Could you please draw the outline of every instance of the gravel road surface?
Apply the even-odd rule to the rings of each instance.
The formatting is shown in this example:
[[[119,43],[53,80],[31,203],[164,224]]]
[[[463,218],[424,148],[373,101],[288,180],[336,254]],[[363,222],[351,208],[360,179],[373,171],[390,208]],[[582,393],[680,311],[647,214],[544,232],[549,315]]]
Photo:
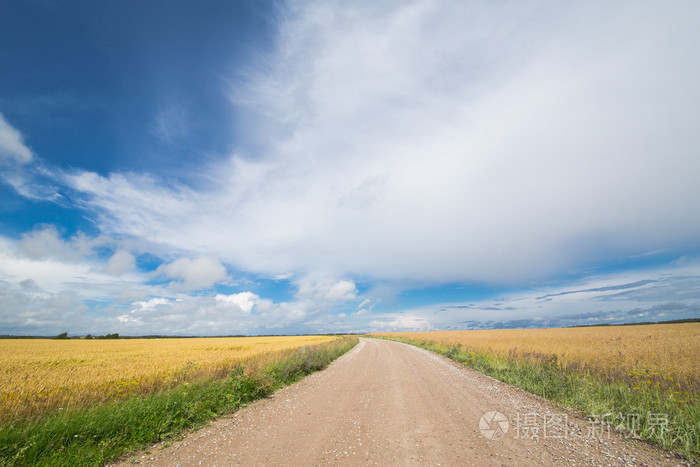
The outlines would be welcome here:
[[[125,459],[122,465],[186,466],[273,465],[298,466],[327,465],[373,465],[388,466],[423,465],[499,465],[516,466],[541,465],[686,465],[685,461],[639,441],[631,440],[524,391],[512,387],[421,349],[400,343],[362,338],[358,346],[324,370],[215,422],[171,445],[159,444]]]

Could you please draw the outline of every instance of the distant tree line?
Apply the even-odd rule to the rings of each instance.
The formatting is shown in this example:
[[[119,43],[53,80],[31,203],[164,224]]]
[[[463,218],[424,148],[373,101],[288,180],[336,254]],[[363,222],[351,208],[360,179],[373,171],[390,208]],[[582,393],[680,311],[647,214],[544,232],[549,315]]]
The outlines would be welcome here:
[[[87,334],[83,339],[120,339],[119,333],[113,333],[111,334],[101,335],[93,337],[91,334]],[[72,339],[68,336],[68,332],[64,332],[52,338],[57,340]],[[79,337],[73,337],[76,338],[81,338]]]
[[[650,321],[644,322],[622,323],[612,324],[608,323],[594,324],[581,325],[567,326],[570,327],[589,327],[612,326],[630,326],[645,325],[668,324],[672,324],[693,323],[700,322],[700,318],[688,318],[684,319],[670,320],[665,321],[649,322]]]

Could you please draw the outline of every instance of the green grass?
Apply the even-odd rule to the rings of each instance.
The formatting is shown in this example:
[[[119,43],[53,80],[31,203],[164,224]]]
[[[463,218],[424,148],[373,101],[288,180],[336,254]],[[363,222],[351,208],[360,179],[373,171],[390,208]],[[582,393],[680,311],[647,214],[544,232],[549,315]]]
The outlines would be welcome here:
[[[627,436],[636,436],[666,449],[677,452],[696,462],[700,461],[700,407],[697,393],[680,395],[651,384],[642,384],[628,380],[616,381],[611,379],[603,380],[585,372],[572,371],[559,365],[556,356],[538,355],[518,356],[514,354],[503,356],[475,351],[458,345],[448,346],[429,341],[394,338],[385,338],[424,348],[490,376],[566,406],[576,409],[591,418],[607,422]]]
[[[99,465],[162,440],[176,437],[190,430],[204,425],[217,416],[233,412],[243,405],[270,394],[279,388],[295,382],[307,375],[324,368],[332,361],[351,349],[358,341],[356,337],[342,339],[318,347],[298,349],[286,358],[250,374],[242,367],[236,368],[226,379],[206,382],[184,384],[166,392],[146,397],[136,397],[126,400],[79,410],[66,411],[33,421],[15,420],[0,426],[0,465],[63,465],[68,466]]]

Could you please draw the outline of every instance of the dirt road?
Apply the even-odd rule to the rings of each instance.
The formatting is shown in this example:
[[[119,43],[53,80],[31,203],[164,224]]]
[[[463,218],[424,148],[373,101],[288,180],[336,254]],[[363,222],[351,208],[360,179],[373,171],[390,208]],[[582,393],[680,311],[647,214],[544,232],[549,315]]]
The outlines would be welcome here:
[[[362,338],[359,345],[328,368],[212,424],[167,447],[156,445],[149,451],[130,456],[127,462],[137,459],[141,465],[187,466],[192,465],[280,465],[299,466],[322,465],[506,465],[686,465],[682,461],[640,442],[629,440],[525,392],[511,387],[423,350],[399,343]]]

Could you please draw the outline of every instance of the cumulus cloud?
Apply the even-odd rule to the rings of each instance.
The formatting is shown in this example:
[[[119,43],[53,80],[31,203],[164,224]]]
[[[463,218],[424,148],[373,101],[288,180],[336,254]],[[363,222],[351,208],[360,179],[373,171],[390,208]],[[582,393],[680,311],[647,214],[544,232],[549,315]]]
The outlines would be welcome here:
[[[4,116],[0,112],[0,162],[4,159],[11,159],[18,163],[23,164],[30,162],[33,157],[32,151],[25,145],[21,133],[13,127],[5,120]]]
[[[355,284],[347,280],[304,281],[297,283],[298,291],[291,301],[276,302],[249,291],[228,294],[211,292],[191,295],[165,285],[149,285],[151,275],[129,272],[117,277],[104,273],[110,258],[94,261],[71,261],[42,256],[30,257],[20,247],[21,240],[0,238],[0,328],[9,333],[52,335],[67,329],[74,333],[99,333],[118,332],[125,335],[161,334],[192,335],[208,335],[409,330],[452,329],[477,329],[554,326],[649,321],[697,317],[700,300],[700,262],[690,257],[658,269],[606,274],[530,290],[509,292],[497,297],[469,302],[449,302],[395,311],[374,310],[375,301],[358,292]]]
[[[131,312],[134,313],[138,311],[151,311],[155,310],[158,306],[163,305],[168,305],[170,302],[170,300],[163,298],[155,298],[145,301],[136,301],[132,304],[134,307]]]
[[[72,291],[63,291],[55,293],[37,294],[29,294],[0,279],[0,327],[3,333],[31,334],[36,335],[54,335],[66,330],[64,326],[68,324],[77,325],[85,321],[85,314],[88,307],[83,303],[79,294]]]
[[[227,278],[225,267],[215,258],[210,256],[183,258],[162,265],[153,273],[140,272],[131,253],[114,240],[80,235],[65,239],[50,225],[27,233],[17,240],[0,237],[0,327],[3,333],[54,335],[67,329],[74,334],[118,332],[125,335],[162,334],[191,335],[258,334],[312,332],[327,332],[329,320],[353,300],[357,293],[354,282],[341,280],[309,282],[309,293],[303,293],[286,301],[276,302],[249,291],[227,294],[205,289]],[[160,276],[177,282],[153,283],[154,276]],[[95,253],[106,248],[115,251],[110,257]]]
[[[182,289],[187,291],[211,287],[215,284],[227,278],[226,269],[215,257],[207,255],[190,258],[180,258],[170,263],[159,266],[154,274],[179,281]]]
[[[243,312],[247,313],[251,313],[255,307],[256,303],[260,301],[260,297],[252,292],[243,292],[235,294],[228,295],[222,294],[217,294],[215,299],[220,302],[232,303],[238,306]]]
[[[118,276],[135,269],[135,257],[130,253],[123,250],[118,250],[109,259],[105,268],[105,273],[111,275]]]
[[[24,234],[18,241],[0,236],[0,280],[9,284],[34,296],[67,292],[72,292],[85,299],[102,300],[113,299],[121,293],[141,284],[148,280],[148,276],[136,271],[123,271],[121,277],[114,277],[107,273],[109,262],[95,255],[95,249],[105,244],[105,238],[80,235],[64,240],[52,226],[46,226]]]
[[[204,296],[185,296],[178,299],[155,298],[136,304],[127,313],[115,310],[111,319],[112,324],[125,332],[139,333],[150,332],[161,334],[206,335],[261,334],[275,332],[283,333],[302,328],[319,332],[314,326],[302,322],[318,313],[304,308],[306,304],[291,302],[278,303],[260,297],[250,291],[227,295],[223,294]]]
[[[93,249],[104,241],[98,237],[92,238],[80,233],[66,241],[62,237],[53,225],[42,225],[29,232],[23,233],[19,243],[19,247],[24,254],[33,259],[42,259],[53,258],[70,261],[78,261],[92,253]]]
[[[45,227],[27,234],[17,241],[0,236],[0,329],[5,333],[53,335],[66,330],[63,326],[69,326],[77,332],[79,328],[94,333],[95,316],[91,314],[91,308],[118,300],[119,292],[138,286],[148,279],[146,275],[134,273],[118,278],[103,273],[106,264],[100,259],[92,255],[93,251],[88,245],[99,245],[103,241],[79,236],[64,241],[53,228]]]

